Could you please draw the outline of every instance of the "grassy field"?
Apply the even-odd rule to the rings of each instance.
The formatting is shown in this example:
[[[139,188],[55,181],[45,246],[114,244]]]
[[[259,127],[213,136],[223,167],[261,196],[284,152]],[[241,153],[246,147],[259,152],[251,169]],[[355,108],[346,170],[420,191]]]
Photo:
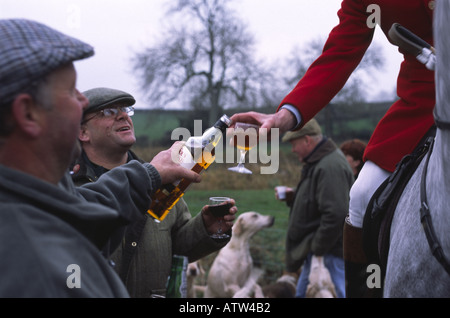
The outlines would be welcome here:
[[[188,190],[185,195],[184,198],[189,205],[192,212],[196,211],[198,212],[208,202],[208,198],[212,196],[226,196],[235,199],[239,211],[238,213],[249,211],[256,211],[263,214],[269,214],[281,219],[287,217],[286,212],[288,209],[285,204],[275,199],[274,193],[274,189],[261,189],[259,190]]]

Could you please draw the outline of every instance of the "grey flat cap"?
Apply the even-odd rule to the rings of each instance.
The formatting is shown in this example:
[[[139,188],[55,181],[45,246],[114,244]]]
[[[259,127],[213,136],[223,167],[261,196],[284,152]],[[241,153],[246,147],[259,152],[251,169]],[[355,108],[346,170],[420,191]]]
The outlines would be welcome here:
[[[310,121],[303,126],[300,130],[287,132],[282,139],[282,142],[288,142],[292,140],[294,140],[307,135],[312,136],[323,134],[320,126],[316,120],[317,119],[311,119]]]
[[[117,104],[128,106],[133,106],[136,102],[133,96],[128,93],[115,89],[101,87],[99,88],[94,88],[82,93],[87,97],[89,101],[89,105],[84,112],[84,114],[92,113],[100,110],[112,105]]]
[[[64,34],[38,22],[24,19],[0,19],[0,100],[5,101],[13,98],[17,93],[31,85],[35,81],[44,77],[57,68],[74,61],[86,58],[94,55],[94,50],[92,46]]]

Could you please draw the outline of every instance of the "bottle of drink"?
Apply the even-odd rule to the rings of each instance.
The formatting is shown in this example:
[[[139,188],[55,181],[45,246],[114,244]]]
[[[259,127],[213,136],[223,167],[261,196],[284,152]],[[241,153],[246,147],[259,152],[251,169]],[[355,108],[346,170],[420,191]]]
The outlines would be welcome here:
[[[181,165],[197,173],[200,173],[208,168],[215,160],[215,148],[221,139],[227,128],[232,124],[229,116],[223,115],[214,126],[206,130],[202,136],[189,138],[180,151],[179,158]],[[164,185],[153,194],[152,198],[152,202],[148,213],[158,221],[163,221],[171,209],[179,200],[184,194],[191,182],[183,178],[175,183]]]
[[[170,276],[168,277],[166,289],[166,298],[187,298],[187,279],[186,274],[188,262],[188,258],[185,256],[173,255]]]

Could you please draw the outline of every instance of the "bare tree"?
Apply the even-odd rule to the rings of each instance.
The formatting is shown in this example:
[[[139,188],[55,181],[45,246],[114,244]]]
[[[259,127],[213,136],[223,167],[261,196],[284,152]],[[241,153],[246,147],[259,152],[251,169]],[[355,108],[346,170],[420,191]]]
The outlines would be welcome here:
[[[378,72],[382,71],[384,64],[383,56],[381,46],[376,43],[372,43],[361,62],[352,74],[343,88],[334,98],[331,102],[332,105],[328,106],[321,111],[318,115],[327,135],[332,136],[335,125],[340,126],[344,125],[350,118],[356,118],[368,115],[361,113],[361,107],[354,106],[367,103],[367,92],[374,80],[374,75]],[[286,84],[293,88],[304,75],[310,66],[321,54],[324,43],[323,39],[315,39],[306,44],[302,49],[294,48],[287,62],[291,67],[292,72],[284,77]],[[285,70],[290,70],[286,66]]]
[[[265,89],[270,81],[270,73],[261,67],[262,63],[255,61],[252,54],[254,50],[254,38],[248,31],[246,26],[229,6],[230,0],[179,0],[169,2],[173,4],[167,11],[167,19],[171,23],[157,45],[145,49],[141,52],[136,54],[133,60],[134,69],[142,81],[142,89],[151,103],[155,107],[163,107],[170,104],[176,103],[191,107],[196,110],[205,110],[209,112],[209,123],[215,122],[223,109],[244,105],[257,105],[263,102]]]
[[[344,87],[336,96],[333,100],[333,103],[355,104],[367,101],[366,100],[367,91],[370,86],[368,82],[374,79],[373,75],[382,70],[384,66],[383,55],[381,46],[374,42],[367,51],[361,62],[352,74]],[[324,42],[322,39],[316,39],[307,43],[301,50],[297,47],[293,49],[291,55],[287,60],[288,65],[290,65],[293,72],[285,77],[285,82],[292,87],[301,79],[315,59],[321,55]]]

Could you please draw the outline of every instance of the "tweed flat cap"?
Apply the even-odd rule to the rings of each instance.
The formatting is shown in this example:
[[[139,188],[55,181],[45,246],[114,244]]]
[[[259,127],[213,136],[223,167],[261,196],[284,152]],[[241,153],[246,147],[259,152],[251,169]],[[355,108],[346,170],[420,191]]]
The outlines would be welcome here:
[[[101,87],[99,88],[94,88],[82,93],[87,97],[89,101],[89,105],[84,112],[84,114],[92,113],[98,111],[114,104],[119,104],[127,106],[135,105],[136,101],[133,96],[128,93],[115,89]]]
[[[311,119],[310,121],[303,126],[300,130],[287,132],[282,139],[282,142],[288,142],[292,140],[297,139],[306,135],[313,136],[322,134],[322,131],[320,126],[316,120],[315,119]]]
[[[47,75],[57,68],[74,61],[86,58],[94,55],[94,51],[93,47],[85,43],[53,29],[43,24],[34,21],[23,19],[0,19],[0,100],[4,101],[8,101],[23,90],[27,88],[37,80]]]

